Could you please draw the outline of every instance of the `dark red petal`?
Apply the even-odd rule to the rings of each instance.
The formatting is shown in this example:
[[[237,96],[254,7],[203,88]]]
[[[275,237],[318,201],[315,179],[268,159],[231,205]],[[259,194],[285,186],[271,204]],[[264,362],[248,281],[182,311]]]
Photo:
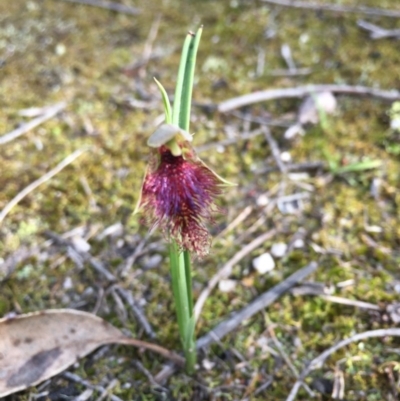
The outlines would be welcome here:
[[[217,209],[214,205],[214,199],[220,192],[217,178],[213,173],[200,163],[193,160],[187,160],[180,156],[174,157],[166,147],[161,147],[159,165],[148,172],[143,184],[141,205],[144,209],[149,222],[162,228],[165,234],[173,237],[182,248],[203,255],[207,253],[210,245],[210,237],[204,223],[212,221],[212,215]]]

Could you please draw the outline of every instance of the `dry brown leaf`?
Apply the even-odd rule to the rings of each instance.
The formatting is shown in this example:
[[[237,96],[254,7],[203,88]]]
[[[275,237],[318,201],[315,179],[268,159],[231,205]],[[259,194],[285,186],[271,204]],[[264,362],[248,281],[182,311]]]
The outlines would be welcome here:
[[[75,310],[59,309],[41,311],[10,318],[0,319],[0,398],[39,383],[61,372],[73,364],[79,359],[87,355],[101,345],[112,343],[127,344],[151,350],[182,364],[184,358],[157,345],[126,337],[122,332],[102,319],[89,313]]]

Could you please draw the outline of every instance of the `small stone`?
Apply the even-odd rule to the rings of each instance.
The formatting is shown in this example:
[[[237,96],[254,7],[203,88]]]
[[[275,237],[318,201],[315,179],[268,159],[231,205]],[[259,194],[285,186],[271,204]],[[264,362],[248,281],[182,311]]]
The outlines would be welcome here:
[[[220,281],[218,286],[220,291],[225,293],[233,291],[235,289],[237,282],[237,281],[230,279],[226,279]]]
[[[298,121],[302,126],[306,124],[316,124],[320,121],[320,117],[322,113],[329,114],[334,114],[337,108],[337,100],[331,92],[320,92],[307,97],[306,97],[300,107],[298,117]]]
[[[215,363],[207,359],[203,359],[202,361],[202,365],[204,369],[208,371],[212,369],[215,365]]]
[[[118,222],[114,224],[109,226],[102,231],[97,237],[98,240],[102,240],[107,237],[109,236],[114,237],[121,236],[123,233],[124,228],[121,222]]]
[[[63,289],[65,290],[69,290],[73,288],[73,282],[71,277],[66,277],[64,280],[63,285]]]
[[[91,247],[90,245],[84,238],[80,237],[73,237],[71,240],[72,243],[74,248],[77,252],[87,252],[89,251]]]
[[[285,139],[290,140],[294,138],[299,135],[301,135],[301,136],[305,134],[305,132],[301,125],[299,124],[295,124],[291,126],[285,131],[284,136]]]
[[[293,247],[297,249],[302,248],[303,248],[305,244],[303,239],[299,238],[300,239],[296,239],[293,243]]]
[[[148,270],[156,268],[160,266],[163,259],[163,257],[159,254],[155,254],[153,255],[144,257],[141,261],[140,263],[143,269]]]
[[[267,273],[271,271],[275,268],[275,262],[273,258],[270,253],[264,253],[254,259],[252,263],[254,268],[258,273],[263,274]]]
[[[390,317],[394,324],[396,324],[400,323],[400,303],[394,303],[387,306],[387,312],[389,313]]]
[[[278,258],[282,258],[286,253],[288,248],[287,244],[280,242],[282,243],[276,243],[272,245],[271,249],[271,253],[274,257]]]
[[[269,202],[269,198],[265,194],[261,194],[256,200],[257,206],[266,206]]]
[[[281,161],[282,160],[284,162],[291,162],[292,160],[291,154],[289,152],[285,151],[280,154]]]
[[[56,45],[55,51],[58,56],[61,56],[65,54],[66,52],[66,46],[62,43],[60,43]]]

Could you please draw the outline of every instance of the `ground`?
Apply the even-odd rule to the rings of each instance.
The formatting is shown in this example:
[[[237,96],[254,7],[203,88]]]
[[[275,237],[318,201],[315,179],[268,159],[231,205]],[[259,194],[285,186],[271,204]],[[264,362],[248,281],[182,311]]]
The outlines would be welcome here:
[[[156,77],[172,96],[184,35],[201,24],[205,25],[197,62],[191,129],[199,155],[223,177],[239,185],[226,189],[219,202],[222,211],[211,230],[215,238],[210,256],[194,261],[194,294],[196,298],[212,276],[244,246],[273,227],[277,234],[235,264],[230,278],[236,286],[230,291],[213,290],[206,302],[197,326],[198,337],[303,266],[315,260],[319,268],[304,281],[318,283],[321,292],[350,300],[347,306],[320,296],[293,292],[287,293],[199,355],[199,372],[191,378],[178,370],[159,388],[153,380],[166,361],[161,357],[124,346],[107,346],[76,364],[69,370],[88,382],[107,388],[120,399],[286,400],[296,380],[289,364],[301,372],[309,361],[344,338],[369,330],[396,327],[396,321],[386,308],[400,298],[400,191],[399,133],[390,128],[392,103],[372,96],[337,96],[337,110],[330,116],[319,110],[320,123],[304,126],[305,133],[289,140],[283,135],[290,124],[295,123],[301,99],[280,99],[256,104],[228,113],[217,112],[221,101],[260,90],[316,84],[348,84],[391,90],[399,89],[400,41],[396,39],[373,40],[356,23],[362,19],[391,30],[399,27],[399,19],[353,13],[289,8],[260,1],[124,1],[142,11],[138,16],[58,0],[18,1],[0,3],[0,33],[1,109],[0,130],[4,135],[31,118],[19,115],[20,110],[67,101],[64,111],[13,141],[0,145],[0,210],[23,189],[77,149],[86,149],[78,159],[23,198],[0,222],[0,316],[54,308],[74,308],[95,313],[139,339],[150,340],[143,327],[114,290],[115,284],[131,292],[153,329],[157,343],[169,349],[180,350],[171,294],[166,243],[158,231],[149,236],[139,217],[133,215],[149,153],[145,141],[162,119],[162,102],[152,77]],[[344,383],[344,400],[395,400],[399,393],[399,338],[388,336],[353,343],[332,354],[322,367],[311,372],[305,379],[319,400],[331,398],[333,383]],[[10,396],[6,400],[71,399],[84,391],[86,387],[60,374],[44,384]],[[278,243],[292,244],[300,237],[304,246],[292,247],[270,273],[261,274],[253,269],[252,260]],[[320,162],[316,169],[302,168],[303,177],[283,174],[276,166],[268,138],[257,130],[268,125],[279,152],[290,155],[291,164]],[[90,246],[90,254],[118,279],[112,284],[86,260],[81,263],[71,256],[69,245],[56,239],[83,238]],[[281,54],[282,45],[289,45],[296,67],[310,70],[304,75],[285,75],[287,66]],[[278,205],[279,198],[295,194],[306,197],[294,204],[291,214]],[[378,7],[400,11],[397,0],[381,1]],[[296,399],[310,400],[306,390],[301,389]],[[371,163],[372,168],[355,168],[359,162]],[[354,301],[365,301],[371,305],[360,309]],[[376,0],[362,1],[365,6],[376,7]],[[358,1],[331,1],[350,6]],[[128,258],[140,247],[132,264]],[[15,254],[20,256],[16,263],[8,263]]]

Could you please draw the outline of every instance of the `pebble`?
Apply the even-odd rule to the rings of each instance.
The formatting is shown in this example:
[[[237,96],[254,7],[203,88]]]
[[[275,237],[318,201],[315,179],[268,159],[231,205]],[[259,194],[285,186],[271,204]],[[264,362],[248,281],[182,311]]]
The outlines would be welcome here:
[[[272,245],[271,250],[271,255],[277,258],[281,258],[286,254],[288,246],[285,243],[281,242],[280,243],[276,243]]]
[[[254,268],[258,273],[263,274],[267,273],[271,271],[275,268],[275,262],[273,258],[270,253],[264,253],[254,259],[253,259],[252,263]]]
[[[293,247],[297,249],[302,248],[303,248],[305,244],[303,239],[299,238],[300,239],[296,239],[293,244]]]
[[[221,280],[218,285],[220,291],[225,293],[233,291],[235,289],[237,282],[236,280],[228,279],[223,279],[225,280]]]
[[[215,363],[207,359],[203,359],[202,364],[203,368],[208,371],[212,369],[215,365]]]
[[[91,247],[90,245],[84,238],[80,237],[73,237],[71,240],[73,246],[77,252],[87,252],[89,251]]]
[[[66,277],[64,280],[63,285],[63,289],[65,290],[69,290],[73,288],[73,282],[71,277]]]

